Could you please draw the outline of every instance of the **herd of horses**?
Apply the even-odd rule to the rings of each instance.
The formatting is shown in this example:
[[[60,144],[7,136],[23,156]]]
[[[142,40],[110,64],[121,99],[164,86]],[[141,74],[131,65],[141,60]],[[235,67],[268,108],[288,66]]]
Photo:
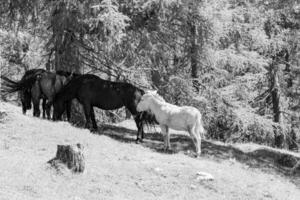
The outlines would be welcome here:
[[[36,118],[40,116],[40,100],[42,100],[43,118],[51,119],[51,106],[53,106],[52,120],[61,120],[65,111],[69,122],[71,115],[71,103],[73,99],[76,99],[82,104],[86,121],[84,126],[92,131],[97,131],[97,124],[95,119],[94,106],[104,110],[114,110],[125,106],[133,116],[138,130],[136,141],[142,142],[144,135],[144,125],[150,125],[159,124],[164,137],[165,150],[171,148],[170,143],[169,128],[188,131],[196,147],[197,156],[201,155],[201,136],[204,132],[200,113],[196,108],[188,106],[181,107],[167,103],[164,99],[155,92],[151,91],[145,91],[129,83],[119,82],[115,82],[104,80],[97,76],[92,74],[86,74],[82,75],[61,71],[52,72],[41,69],[33,69],[25,72],[21,80],[17,81],[12,80],[5,76],[1,76],[3,83],[2,92],[11,93],[18,92],[21,100],[23,115],[33,104],[33,114]]]

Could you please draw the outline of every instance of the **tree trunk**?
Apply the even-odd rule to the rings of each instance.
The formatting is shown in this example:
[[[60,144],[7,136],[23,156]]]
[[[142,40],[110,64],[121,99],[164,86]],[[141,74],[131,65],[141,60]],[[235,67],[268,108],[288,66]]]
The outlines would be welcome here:
[[[151,70],[151,79],[153,84],[156,88],[160,88],[160,87],[162,83],[162,78],[158,70]]]
[[[47,162],[49,163],[56,168],[58,168],[59,164],[63,164],[67,166],[68,168],[74,172],[83,172],[85,168],[85,161],[83,153],[83,146],[79,143],[75,145],[57,145],[57,150],[56,157],[52,159],[49,161]]]
[[[290,58],[290,54],[288,50],[286,49],[284,50],[283,51],[283,56],[285,64],[285,73],[287,77],[286,84],[287,84],[288,96],[290,99],[290,101],[293,97],[292,98],[293,80],[293,75],[291,71]],[[287,133],[289,137],[287,138],[288,148],[291,150],[297,150],[298,147],[296,141],[296,127],[297,119],[293,115],[290,117],[291,121],[290,132]]]
[[[197,27],[195,23],[193,22],[191,22],[191,28],[190,26],[191,36],[191,46],[190,50],[191,58],[190,56],[191,66],[191,76],[193,79],[193,87],[197,90],[195,91],[199,92],[199,87],[198,80],[197,80],[199,77],[199,69],[198,58],[199,48],[197,40],[198,34]]]
[[[290,56],[288,50],[284,50],[284,57],[283,55],[285,64],[286,68],[285,66],[285,71],[288,77],[286,83],[287,81],[287,85],[288,89],[291,89],[293,85],[293,78],[291,72],[290,60]]]
[[[279,69],[277,63],[276,63],[273,61],[271,65],[271,93],[272,97],[273,111],[274,119],[273,121],[277,123],[282,127],[283,123],[281,103],[281,92],[279,82],[278,71]],[[275,146],[281,148],[286,148],[287,146],[286,135],[284,134],[284,130],[281,130],[275,129]]]
[[[131,118],[131,114],[129,110],[126,108],[125,109],[125,119],[130,119]]]
[[[79,51],[79,47],[75,43],[76,39],[76,35],[74,25],[74,20],[76,20],[74,13],[67,8],[68,4],[62,1],[53,13],[51,24],[52,30],[52,34],[53,48],[50,55],[51,56],[54,51],[54,67],[56,71],[59,70],[74,72],[80,74],[81,72],[81,65]]]
[[[290,170],[291,175],[295,174],[297,170],[300,170],[300,160],[298,160],[298,161],[291,170],[291,172]]]

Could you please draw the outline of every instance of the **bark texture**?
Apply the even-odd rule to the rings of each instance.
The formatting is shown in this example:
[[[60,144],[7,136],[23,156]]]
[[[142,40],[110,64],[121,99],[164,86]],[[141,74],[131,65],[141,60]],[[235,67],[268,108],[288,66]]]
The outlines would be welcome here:
[[[74,172],[83,172],[85,168],[85,160],[83,152],[83,146],[79,143],[75,145],[57,145],[57,150],[56,157],[47,162],[53,165],[51,166],[57,167],[57,165],[61,163],[65,165],[71,170]]]

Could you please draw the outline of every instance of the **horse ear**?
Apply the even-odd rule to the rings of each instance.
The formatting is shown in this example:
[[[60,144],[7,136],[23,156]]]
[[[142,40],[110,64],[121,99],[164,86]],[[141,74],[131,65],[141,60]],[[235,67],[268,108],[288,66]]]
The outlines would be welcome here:
[[[157,95],[157,90],[153,90],[149,92],[152,94],[153,95]]]
[[[155,94],[153,95],[157,94],[157,90],[147,90],[146,93],[151,94]]]

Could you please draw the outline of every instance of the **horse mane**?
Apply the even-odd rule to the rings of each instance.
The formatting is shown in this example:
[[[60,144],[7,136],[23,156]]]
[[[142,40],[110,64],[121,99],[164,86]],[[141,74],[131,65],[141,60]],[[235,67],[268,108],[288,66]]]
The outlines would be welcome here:
[[[95,75],[89,74],[85,74],[83,75],[78,75],[78,76],[71,79],[67,84],[63,86],[59,92],[55,94],[54,101],[55,101],[59,99],[64,101],[74,97],[76,92],[81,85],[82,78],[83,79],[95,79],[95,78],[99,79],[99,77]]]
[[[164,98],[158,94],[156,93],[151,93],[153,97],[160,101],[165,102],[166,102]]]
[[[148,129],[152,127],[152,128],[155,127],[156,123],[157,125],[158,123],[156,119],[154,114],[148,111],[144,111],[142,112],[141,112],[137,114],[137,118],[142,124],[142,126],[146,126]],[[146,92],[142,89],[130,83],[127,83],[127,85],[128,85],[136,91],[140,92],[142,96],[143,95],[146,93]]]
[[[67,77],[71,75],[73,75],[75,77],[79,76],[80,74],[75,73],[62,70],[57,70],[55,73],[58,75]]]

